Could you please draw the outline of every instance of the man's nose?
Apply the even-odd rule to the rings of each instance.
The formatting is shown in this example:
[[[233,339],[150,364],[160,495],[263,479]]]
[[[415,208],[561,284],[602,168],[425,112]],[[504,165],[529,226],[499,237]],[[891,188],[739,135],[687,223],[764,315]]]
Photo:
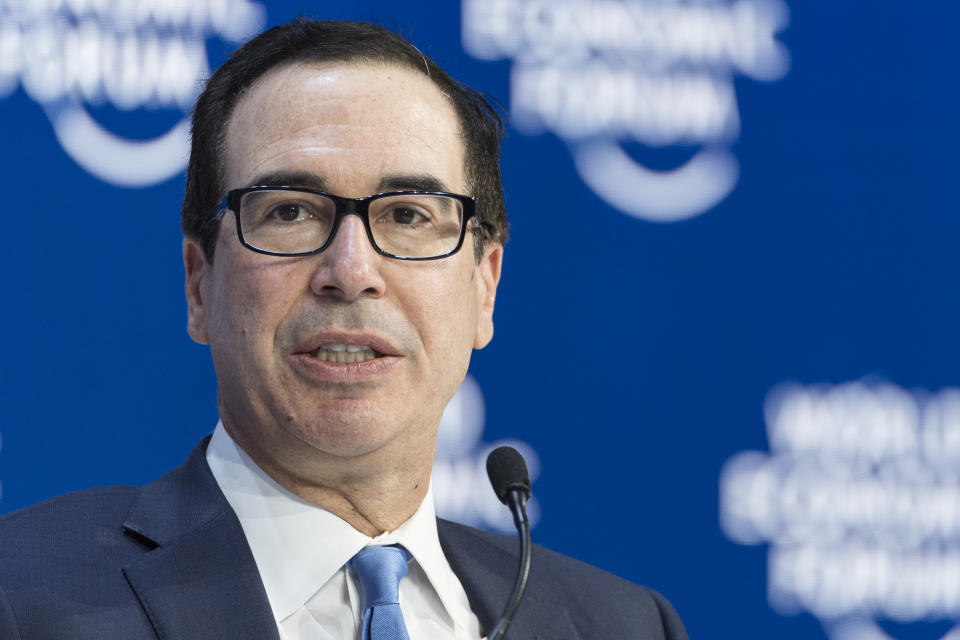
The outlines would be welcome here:
[[[331,243],[319,256],[319,262],[311,280],[311,289],[317,296],[331,296],[350,301],[366,296],[371,297],[381,297],[385,292],[385,284],[381,272],[381,266],[386,258],[375,251],[367,235],[363,221],[357,215],[347,215],[342,219]]]

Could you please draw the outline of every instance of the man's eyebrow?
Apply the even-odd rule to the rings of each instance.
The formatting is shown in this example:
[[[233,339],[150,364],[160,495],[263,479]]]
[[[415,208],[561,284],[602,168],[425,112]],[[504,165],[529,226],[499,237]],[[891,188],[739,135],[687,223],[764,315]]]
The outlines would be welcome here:
[[[326,190],[327,182],[324,178],[315,174],[307,172],[277,172],[258,176],[249,184],[259,186],[287,186],[300,187],[325,191]]]
[[[382,177],[377,186],[378,192],[411,190],[420,191],[434,191],[445,192],[450,190],[446,184],[438,178],[429,174],[399,174]],[[259,175],[250,182],[250,186],[286,186],[299,187],[324,191],[328,191],[328,183],[326,179],[319,175],[308,172],[278,172]]]
[[[378,186],[378,190],[383,192],[388,191],[410,190],[447,192],[450,189],[438,178],[429,174],[412,174],[410,175],[398,175],[386,176],[381,179]]]

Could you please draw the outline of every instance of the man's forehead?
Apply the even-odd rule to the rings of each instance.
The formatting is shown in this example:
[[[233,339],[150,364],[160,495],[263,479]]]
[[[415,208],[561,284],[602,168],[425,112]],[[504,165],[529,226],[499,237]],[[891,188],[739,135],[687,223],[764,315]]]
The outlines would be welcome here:
[[[458,157],[456,174],[462,176],[464,150],[456,113],[449,99],[423,74],[393,65],[384,64],[329,62],[321,63],[299,62],[276,67],[265,73],[240,100],[228,124],[226,157],[228,185],[235,188],[238,181],[250,183],[257,174],[272,174],[282,169],[290,170],[305,161],[342,156],[344,151],[375,156],[385,163],[402,158],[412,163],[408,170],[397,172],[400,167],[384,166],[386,173],[428,173],[442,182],[451,182],[451,176],[442,176],[430,165],[440,159],[452,160],[451,154]],[[313,173],[322,178],[332,170],[318,171],[309,167],[301,167],[305,173]]]

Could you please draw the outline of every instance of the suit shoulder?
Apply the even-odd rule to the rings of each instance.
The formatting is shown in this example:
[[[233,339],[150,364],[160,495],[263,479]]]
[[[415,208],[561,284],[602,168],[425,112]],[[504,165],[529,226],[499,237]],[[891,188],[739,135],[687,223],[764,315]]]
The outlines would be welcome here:
[[[149,624],[128,585],[122,569],[149,550],[149,546],[121,526],[141,492],[141,487],[113,486],[79,491],[55,497],[0,517],[0,636],[31,638],[68,638],[144,637]]]
[[[27,539],[48,538],[68,528],[75,540],[79,531],[110,526],[116,527],[122,520],[139,493],[140,487],[119,485],[81,490],[61,495],[0,516],[0,549],[7,547],[2,541],[21,542]]]
[[[531,584],[535,581],[540,589],[550,592],[557,601],[564,602],[579,627],[585,629],[609,629],[619,624],[623,624],[622,635],[612,631],[610,637],[629,637],[631,629],[646,629],[652,632],[651,638],[665,638],[669,640],[687,640],[688,636],[676,611],[666,598],[655,590],[634,583],[579,560],[534,544],[531,562]],[[468,540],[476,546],[488,545],[515,558],[519,554],[517,537],[490,532],[450,522],[440,521],[438,527],[447,535],[455,536],[462,544]]]
[[[537,571],[547,572],[559,579],[581,582],[600,583],[614,590],[622,589],[628,591],[638,590],[642,592],[652,591],[647,588],[636,584],[589,564],[566,555],[559,553],[537,544],[533,544],[533,556],[532,563],[536,563]],[[455,523],[446,523],[441,520],[441,527],[456,530],[460,536],[472,536],[482,543],[491,545],[513,556],[518,556],[518,542],[516,536],[487,531]]]

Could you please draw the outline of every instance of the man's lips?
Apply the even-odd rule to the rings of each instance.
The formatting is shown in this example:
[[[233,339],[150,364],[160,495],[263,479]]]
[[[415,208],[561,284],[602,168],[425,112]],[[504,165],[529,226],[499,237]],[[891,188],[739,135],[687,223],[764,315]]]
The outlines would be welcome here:
[[[328,362],[343,363],[351,363],[364,362],[384,355],[367,346],[362,346],[339,343],[334,344],[325,344],[310,354],[311,356]]]
[[[394,359],[401,355],[400,350],[387,339],[376,334],[332,330],[320,332],[299,343],[295,350],[295,355],[304,356],[335,364],[357,364],[384,358]]]
[[[338,358],[345,356],[345,352],[338,352],[320,348],[312,352],[305,352],[292,354],[290,361],[294,368],[307,378],[326,383],[351,383],[374,382],[391,371],[404,360],[401,356],[386,355],[366,350],[366,355],[374,355],[368,358],[347,360]]]
[[[311,336],[298,345],[293,355],[298,367],[309,376],[328,381],[346,382],[368,380],[386,372],[402,360],[401,350],[386,338],[373,333],[363,333],[347,331],[322,331]]]

